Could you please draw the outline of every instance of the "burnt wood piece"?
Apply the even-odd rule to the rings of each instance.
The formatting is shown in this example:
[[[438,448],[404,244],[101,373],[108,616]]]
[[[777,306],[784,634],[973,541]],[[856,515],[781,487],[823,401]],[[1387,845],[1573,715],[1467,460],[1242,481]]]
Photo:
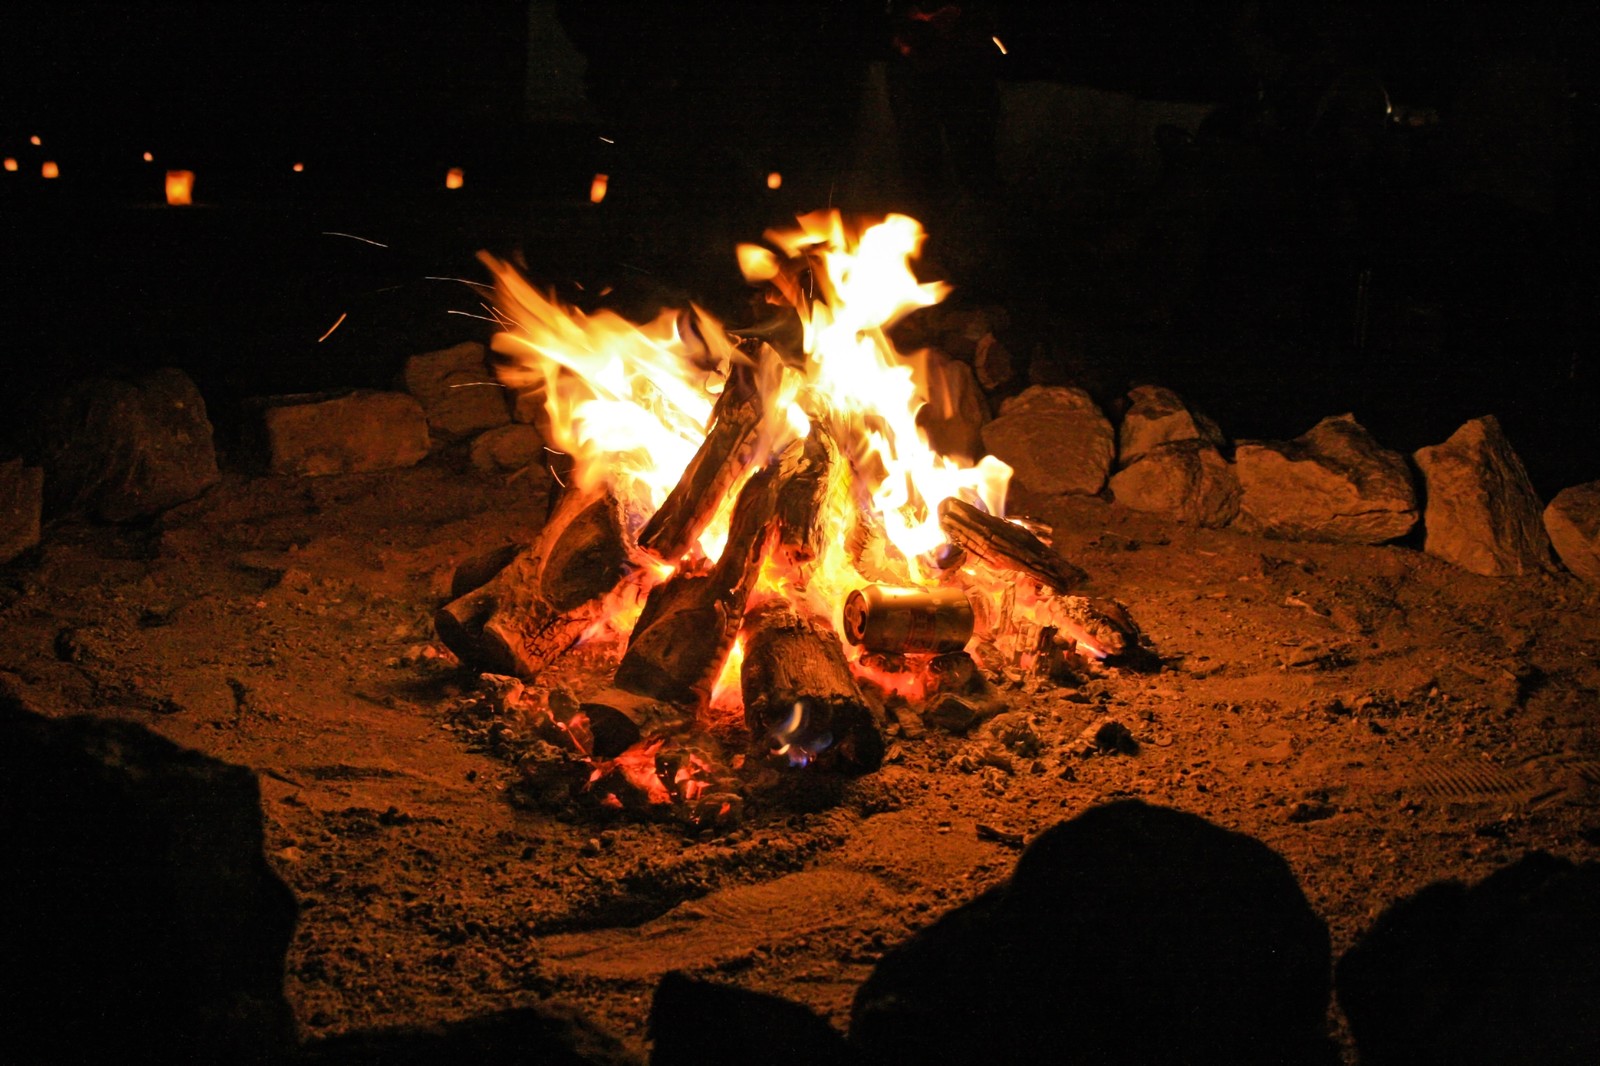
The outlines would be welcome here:
[[[464,662],[483,670],[531,679],[567,649],[599,618],[604,597],[632,571],[620,501],[607,490],[571,491],[563,498],[534,542],[484,585],[452,600],[434,613],[434,626],[441,640]]]
[[[530,546],[525,543],[504,545],[469,558],[458,565],[452,577],[450,594],[453,601],[487,584]]]
[[[611,759],[648,737],[684,733],[693,722],[695,709],[630,692],[613,686],[594,695],[580,703],[579,711],[587,716],[593,747],[591,754],[602,759]]]
[[[1085,572],[1062,558],[1034,534],[1015,524],[993,516],[966,502],[952,497],[939,504],[940,526],[952,544],[995,568],[1026,574],[1056,593],[1065,593],[1087,580]]]
[[[679,573],[651,591],[615,676],[615,685],[628,691],[679,704],[705,705],[741,624],[767,546],[779,484],[777,464],[756,472],[741,490],[732,514],[728,540],[718,563],[705,573]]]
[[[783,455],[784,482],[779,491],[777,506],[778,535],[775,556],[777,562],[791,566],[802,566],[818,558],[829,534],[823,523],[823,512],[832,476],[839,460],[838,450],[827,431],[817,422],[805,440],[791,446]]]
[[[753,459],[763,417],[762,403],[753,373],[737,367],[713,409],[712,423],[703,442],[667,498],[639,532],[639,546],[672,564],[680,560],[715,514],[726,494]]]
[[[855,772],[873,771],[880,766],[885,752],[884,721],[882,711],[863,696],[846,662],[838,636],[822,621],[798,614],[787,602],[777,600],[754,609],[745,619],[741,686],[747,726],[775,752],[782,746],[803,751],[826,767]]]
[[[1036,609],[1040,623],[1055,629],[1055,642],[1071,646],[1075,643],[1085,645],[1099,658],[1115,658],[1138,648],[1141,632],[1124,605],[1115,600],[1066,595],[1044,598]]]

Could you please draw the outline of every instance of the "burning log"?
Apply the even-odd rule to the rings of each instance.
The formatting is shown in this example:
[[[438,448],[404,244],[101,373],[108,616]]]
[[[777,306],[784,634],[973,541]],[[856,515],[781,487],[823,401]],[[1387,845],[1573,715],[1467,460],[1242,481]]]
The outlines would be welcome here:
[[[651,736],[672,734],[684,731],[694,718],[694,708],[667,702],[614,687],[610,687],[582,702],[579,707],[580,712],[587,716],[594,756],[603,759],[614,759],[632,746]]]
[[[777,561],[789,565],[800,565],[813,561],[820,555],[824,540],[829,535],[822,521],[822,513],[832,476],[839,460],[839,453],[829,434],[818,423],[798,448],[785,453],[783,464],[794,468],[787,471],[777,502],[778,539],[775,555]]]
[[[670,563],[680,559],[714,515],[723,498],[752,460],[763,418],[762,403],[754,373],[735,371],[713,409],[711,427],[687,468],[658,510],[639,532],[638,545]]]
[[[883,713],[864,698],[849,669],[836,634],[822,622],[799,615],[785,601],[774,601],[752,611],[744,623],[744,657],[741,686],[747,724],[756,736],[771,739],[776,753],[789,755],[792,761],[807,762],[814,758],[850,771],[871,771],[880,767],[885,750]]]
[[[913,654],[945,654],[962,651],[972,636],[975,620],[971,604],[965,592],[958,588],[918,589],[873,585],[850,593],[844,608],[845,636],[854,644],[875,652],[898,655]]]
[[[1056,643],[1070,642],[1080,646],[1098,659],[1115,658],[1136,649],[1139,644],[1140,630],[1123,605],[1117,601],[1069,595],[1042,598],[1035,610],[1041,623],[1054,629]]]
[[[1031,532],[1018,525],[993,516],[966,502],[952,497],[939,504],[940,526],[952,544],[997,569],[1022,573],[1033,578],[1055,593],[1066,593],[1087,579],[1086,573],[1063,559],[1052,549]]]
[[[680,572],[651,592],[615,676],[615,684],[624,690],[674,703],[704,705],[740,627],[751,592],[757,579],[775,509],[779,484],[777,463],[756,472],[739,493],[730,523],[728,540],[718,563],[706,573]]]
[[[561,501],[534,543],[480,587],[458,596],[435,613],[434,624],[439,637],[462,661],[492,672],[532,678],[569,647],[599,618],[603,598],[632,571],[620,500],[607,490],[571,491]]]

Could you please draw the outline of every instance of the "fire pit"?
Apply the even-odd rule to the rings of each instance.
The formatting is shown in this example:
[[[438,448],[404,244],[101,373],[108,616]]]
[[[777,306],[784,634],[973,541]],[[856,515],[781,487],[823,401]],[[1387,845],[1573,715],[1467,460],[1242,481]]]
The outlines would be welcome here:
[[[885,713],[947,700],[978,721],[1004,708],[991,680],[1020,673],[1075,676],[1138,648],[1139,631],[1121,605],[1072,594],[1087,576],[1049,547],[1047,527],[1005,516],[1010,467],[987,455],[976,462],[937,453],[916,420],[929,395],[924,362],[894,348],[885,332],[906,314],[944,298],[946,285],[919,282],[910,268],[924,237],[919,223],[901,214],[856,228],[835,212],[816,212],[738,252],[744,276],[801,326],[794,350],[731,334],[698,307],[638,327],[610,313],[586,315],[539,293],[506,262],[483,255],[497,281],[499,376],[522,400],[542,404],[545,437],[571,460],[565,489],[533,544],[509,557],[463,567],[435,620],[438,634],[465,664],[534,683],[577,644],[609,644],[619,653],[609,686],[552,702],[548,687],[511,688],[511,702],[542,716],[548,737],[595,766],[584,786],[610,805],[627,805],[604,785],[621,768],[647,806],[727,793],[714,780],[721,757],[672,756],[673,746],[717,717],[742,716],[757,757],[848,772],[875,771],[885,757]],[[729,817],[736,805],[721,801],[694,817]]]

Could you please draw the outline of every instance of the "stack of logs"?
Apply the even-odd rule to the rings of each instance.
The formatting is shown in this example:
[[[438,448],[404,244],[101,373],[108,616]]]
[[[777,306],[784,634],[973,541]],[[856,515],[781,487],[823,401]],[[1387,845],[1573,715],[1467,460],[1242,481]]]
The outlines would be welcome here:
[[[487,671],[531,679],[548,667],[646,580],[640,552],[678,565],[671,577],[651,588],[610,687],[584,701],[596,758],[613,758],[646,737],[683,731],[706,704],[736,638],[743,637],[744,657],[740,682],[748,728],[775,748],[794,747],[832,768],[870,772],[884,755],[884,713],[880,701],[858,685],[833,626],[780,599],[749,605],[765,559],[802,571],[831,535],[823,508],[834,476],[847,475],[852,463],[817,420],[811,433],[759,466],[762,400],[752,373],[736,372],[716,404],[706,439],[663,505],[640,526],[624,501],[608,488],[568,489],[533,544],[457,570],[450,601],[434,616],[438,635],[463,662]],[[1058,598],[1072,632],[1096,631],[1113,654],[1133,645],[1135,630],[1121,617],[1088,608],[1089,601],[1064,595],[1085,577],[1028,530],[952,498],[940,506],[941,527],[957,552],[997,570],[1026,575]],[[715,563],[685,557],[740,478],[724,551]],[[886,543],[869,507],[859,507],[848,540],[854,553],[861,542]]]

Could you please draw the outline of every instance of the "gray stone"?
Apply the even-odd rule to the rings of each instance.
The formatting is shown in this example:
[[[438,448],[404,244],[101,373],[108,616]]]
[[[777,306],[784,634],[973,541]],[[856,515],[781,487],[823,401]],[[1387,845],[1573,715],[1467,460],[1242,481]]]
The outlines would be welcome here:
[[[0,564],[7,563],[40,542],[44,469],[24,465],[20,458],[0,463]]]
[[[950,359],[936,350],[928,350],[926,367],[929,399],[917,414],[917,423],[927,434],[930,446],[939,454],[974,462],[983,454],[982,428],[989,419],[989,407],[972,366]]]
[[[1241,490],[1234,468],[1206,440],[1188,439],[1161,443],[1146,451],[1133,463],[1114,474],[1110,480],[1111,491],[1118,502],[1134,510],[1154,514],[1180,523],[1209,527],[1224,527],[1238,515]]]
[[[113,522],[149,517],[195,497],[219,479],[212,430],[202,396],[187,375],[175,368],[162,368],[134,382],[109,378],[91,378],[73,385],[45,417],[42,462],[45,472],[45,504],[48,511],[82,513]]]
[[[427,455],[430,441],[425,414],[417,401],[404,393],[358,390],[346,393],[279,396],[253,400],[264,466],[272,475],[315,476],[364,472],[412,466]]]
[[[1566,488],[1558,493],[1544,511],[1543,518],[1546,531],[1559,558],[1575,575],[1591,583],[1600,584],[1600,480]]]
[[[1169,389],[1157,386],[1141,386],[1131,390],[1128,396],[1129,406],[1119,430],[1118,447],[1118,462],[1121,467],[1127,467],[1159,444],[1175,441],[1200,440],[1218,449],[1224,445],[1225,439],[1216,423],[1202,414],[1190,410],[1178,394]]]
[[[983,427],[982,438],[988,452],[1012,466],[1019,481],[1033,491],[1045,494],[1096,494],[1104,487],[1115,451],[1114,429],[1087,392],[1075,387],[1040,385],[1028,388],[1002,405],[1000,416]]]
[[[1350,414],[1326,418],[1301,437],[1289,442],[1240,442],[1235,452],[1235,468],[1242,490],[1238,523],[1243,528],[1299,539],[1376,544],[1402,536],[1414,527],[1419,513],[1411,474],[1401,453],[1383,449]]]
[[[1424,551],[1473,572],[1488,576],[1506,576],[1551,570],[1551,545],[1541,518],[1541,507],[1524,467],[1492,414],[1463,424],[1445,443],[1417,450],[1414,457],[1423,474],[1426,498]]]
[[[432,440],[445,443],[465,438],[483,430],[503,425],[511,420],[506,391],[488,368],[486,348],[478,342],[465,342],[446,349],[412,356],[406,361],[403,376],[406,389],[424,408]]]
[[[544,455],[544,439],[533,425],[515,423],[501,426],[486,431],[473,440],[470,451],[471,462],[478,470],[488,473],[517,471],[540,461]]]

